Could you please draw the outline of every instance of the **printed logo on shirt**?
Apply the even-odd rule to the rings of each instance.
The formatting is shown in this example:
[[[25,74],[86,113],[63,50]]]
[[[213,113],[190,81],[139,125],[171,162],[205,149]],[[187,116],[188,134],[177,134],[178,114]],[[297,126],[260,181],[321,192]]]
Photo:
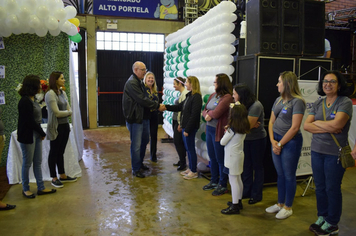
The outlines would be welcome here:
[[[284,107],[281,112],[284,114],[287,114],[287,107]]]
[[[333,111],[330,115],[331,118],[334,119],[336,115],[336,111]]]

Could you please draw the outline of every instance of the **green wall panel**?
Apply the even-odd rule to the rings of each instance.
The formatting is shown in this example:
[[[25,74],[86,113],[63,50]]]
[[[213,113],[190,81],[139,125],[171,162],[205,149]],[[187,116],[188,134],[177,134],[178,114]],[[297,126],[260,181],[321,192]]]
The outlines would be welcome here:
[[[39,75],[41,79],[47,79],[52,71],[62,71],[66,80],[66,93],[70,99],[69,78],[69,42],[67,34],[62,33],[58,36],[54,37],[49,34],[45,37],[39,37],[34,34],[29,34],[13,35],[4,39],[5,49],[0,49],[0,65],[5,65],[5,79],[0,79],[0,91],[4,91],[6,105],[0,105],[3,111],[2,118],[5,128],[6,141],[4,150],[1,157],[2,159],[2,166],[5,166],[7,155],[11,132],[17,129],[17,123],[18,115],[17,106],[20,96],[15,89],[25,76],[31,74]]]

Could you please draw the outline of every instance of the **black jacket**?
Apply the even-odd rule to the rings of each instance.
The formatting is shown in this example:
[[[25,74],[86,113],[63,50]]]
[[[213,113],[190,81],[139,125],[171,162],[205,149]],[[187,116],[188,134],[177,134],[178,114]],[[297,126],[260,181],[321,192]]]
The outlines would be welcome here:
[[[19,114],[18,121],[17,136],[18,134],[17,140],[21,143],[28,144],[32,144],[33,142],[33,132],[35,131],[39,133],[42,137],[45,137],[46,135],[39,124],[35,122],[33,111],[33,104],[30,98],[26,96],[23,96],[20,100],[18,104],[18,110]]]
[[[200,125],[201,115],[202,101],[202,97],[201,95],[197,93],[193,95],[192,96],[192,92],[188,92],[186,96],[186,99],[177,105],[165,105],[168,111],[182,111],[181,114],[181,128],[184,128],[186,133],[188,133],[188,134],[195,129],[199,129]]]
[[[152,101],[147,95],[145,91],[145,87],[141,81],[134,73],[127,81],[125,85],[122,103],[123,111],[125,119],[128,123],[142,123],[144,111],[144,108],[154,109],[158,109],[160,105],[157,101]]]

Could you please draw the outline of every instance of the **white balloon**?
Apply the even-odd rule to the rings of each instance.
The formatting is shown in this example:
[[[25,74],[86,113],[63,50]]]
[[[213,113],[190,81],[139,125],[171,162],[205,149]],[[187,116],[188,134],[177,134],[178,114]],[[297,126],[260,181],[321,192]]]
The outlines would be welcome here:
[[[38,4],[37,0],[26,0],[22,2],[22,6],[27,7],[30,11],[30,12],[34,13],[35,10],[38,5]]]
[[[49,16],[48,19],[45,20],[45,25],[48,29],[49,30],[54,30],[58,28],[58,22],[56,18],[52,16]]]
[[[0,20],[5,18],[6,16],[6,9],[4,7],[0,6]]]
[[[38,6],[36,10],[36,14],[39,18],[44,19],[48,17],[50,12],[49,11],[48,7],[44,5],[39,5],[41,6]]]
[[[67,13],[66,12],[63,8],[59,8],[54,11],[54,16],[57,20],[61,21],[65,19]]]
[[[61,31],[58,26],[57,29],[51,30],[49,30],[49,33],[53,36],[58,36],[60,33]]]
[[[13,28],[12,31],[13,34],[18,35],[22,33],[22,32],[21,28]]]
[[[7,13],[9,14],[13,14],[17,12],[18,10],[18,5],[16,1],[17,0],[7,0],[7,2],[5,2],[5,8]]]
[[[210,86],[208,92],[209,90],[210,95],[211,94],[215,92],[215,87],[214,86]]]
[[[30,8],[29,8],[26,6],[21,6],[19,10],[19,13],[17,14],[19,18],[26,18],[30,16],[31,15],[31,11]]]
[[[59,26],[60,30],[66,33],[71,29],[71,23],[68,21],[63,22],[65,23],[60,22]]]
[[[70,19],[75,17],[77,13],[76,9],[72,6],[68,6],[63,9],[65,10],[67,14],[66,13],[66,18],[64,19]]]
[[[0,28],[0,35],[4,36],[2,37],[7,37],[11,36],[12,32],[11,29],[10,29],[4,25]]]
[[[39,27],[40,25],[41,27],[41,22],[39,18],[35,15],[30,15],[29,20],[29,25],[30,27],[35,29]]]
[[[19,22],[17,16],[15,14],[11,14],[7,16],[5,20],[5,22],[8,28],[9,27],[11,29],[18,28],[19,26]]]
[[[42,25],[41,26],[35,29],[35,33],[40,37],[42,37],[46,36],[46,35],[48,31],[46,27]]]
[[[35,32],[35,29],[34,28],[30,28],[29,32],[27,33],[32,34],[36,33]]]

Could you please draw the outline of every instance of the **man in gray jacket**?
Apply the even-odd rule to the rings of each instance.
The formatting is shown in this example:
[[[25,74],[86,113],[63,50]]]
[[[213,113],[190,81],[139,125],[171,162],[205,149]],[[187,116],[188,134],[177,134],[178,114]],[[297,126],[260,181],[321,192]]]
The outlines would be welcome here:
[[[144,108],[153,109],[164,110],[164,105],[160,105],[157,101],[150,100],[146,94],[142,80],[146,73],[146,67],[144,63],[137,60],[133,65],[133,73],[127,81],[125,85],[122,103],[123,111],[126,121],[126,125],[130,133],[130,137],[131,143],[130,150],[132,170],[133,175],[140,178],[144,178],[146,176],[141,171],[149,168],[143,164],[143,160],[146,152],[146,147],[149,141],[149,119],[144,118]]]

